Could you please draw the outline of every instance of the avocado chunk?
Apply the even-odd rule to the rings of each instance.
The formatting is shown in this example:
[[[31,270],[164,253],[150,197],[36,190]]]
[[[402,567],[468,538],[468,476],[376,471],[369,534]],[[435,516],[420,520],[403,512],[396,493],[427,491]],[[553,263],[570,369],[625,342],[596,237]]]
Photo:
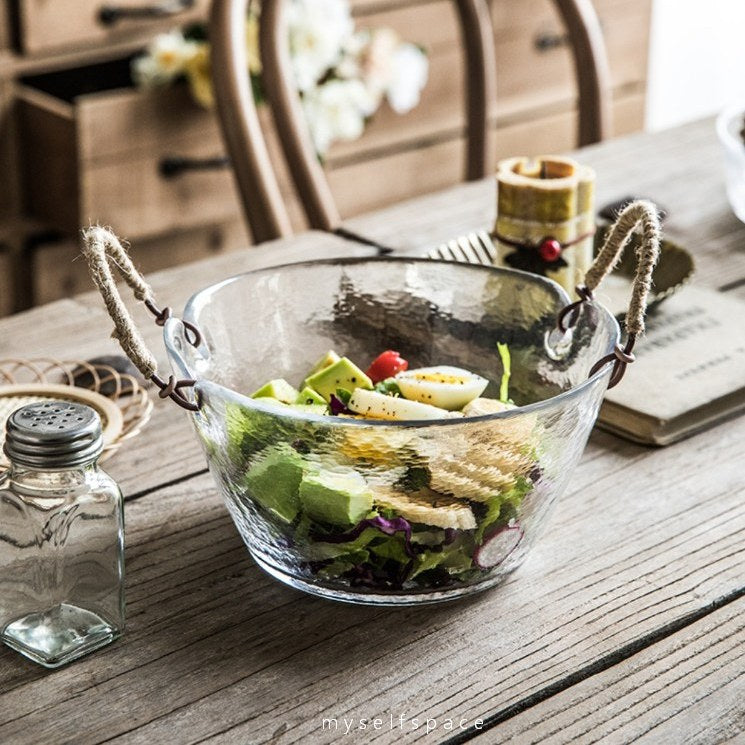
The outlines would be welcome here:
[[[307,472],[300,483],[299,494],[303,508],[310,518],[323,523],[335,525],[346,525],[358,523],[372,508],[372,495],[364,478],[355,472],[343,473],[325,471],[323,472]]]
[[[343,357],[335,363],[314,374],[306,380],[306,385],[321,395],[326,401],[330,401],[330,397],[339,387],[351,391],[357,388],[372,390],[373,384],[369,377],[363,372],[346,357]]]
[[[329,350],[314,364],[306,376],[305,380],[302,387],[307,387],[307,379],[324,369],[338,362],[340,358],[338,354],[333,350]]]
[[[288,523],[293,521],[299,510],[298,490],[304,473],[304,460],[290,445],[282,444],[267,449],[265,457],[250,467],[244,478],[244,484],[253,500]]]
[[[325,406],[326,404],[324,398],[311,388],[306,386],[298,395],[294,402],[295,404],[310,405],[317,404]]]
[[[295,402],[300,393],[284,379],[274,379],[264,385],[252,394],[251,398],[272,398],[287,404],[291,404]]]
[[[233,467],[240,470],[246,470],[249,460],[268,445],[276,441],[283,434],[281,423],[274,410],[284,406],[277,399],[261,399],[262,402],[271,404],[272,408],[262,409],[258,407],[245,407],[239,404],[231,402],[226,403],[224,426],[227,439],[227,455]]]

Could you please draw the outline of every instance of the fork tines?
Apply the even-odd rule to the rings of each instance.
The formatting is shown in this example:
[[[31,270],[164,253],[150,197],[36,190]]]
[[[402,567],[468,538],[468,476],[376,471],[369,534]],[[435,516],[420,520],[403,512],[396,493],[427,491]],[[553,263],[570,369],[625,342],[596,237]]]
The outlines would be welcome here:
[[[428,253],[428,258],[439,259],[464,263],[493,266],[497,258],[497,251],[491,238],[485,230],[479,230],[443,243]]]

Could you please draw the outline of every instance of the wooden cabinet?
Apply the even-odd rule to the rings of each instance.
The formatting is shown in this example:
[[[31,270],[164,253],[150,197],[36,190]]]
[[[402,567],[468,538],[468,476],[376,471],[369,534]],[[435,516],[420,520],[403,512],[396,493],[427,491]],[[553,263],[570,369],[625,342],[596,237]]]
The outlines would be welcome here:
[[[15,4],[15,9],[19,30],[19,41],[21,49],[26,53],[57,51],[79,45],[103,45],[140,38],[143,34],[194,21],[204,16],[210,0],[76,0],[72,2],[60,0],[5,0]]]
[[[119,79],[128,82],[129,59],[124,59],[83,68],[54,72],[26,79],[18,93],[26,213],[60,231],[72,234],[91,221],[115,225],[117,231],[131,238],[149,237],[238,216],[239,208],[230,171],[226,167],[204,168],[223,154],[223,145],[213,115],[192,101],[185,86],[180,85],[146,93],[116,84]],[[113,81],[113,87],[87,92],[89,82]]]
[[[230,236],[223,244],[234,248],[244,235],[234,230],[243,218],[214,115],[193,103],[184,85],[146,93],[132,88],[128,61],[158,32],[205,16],[208,0],[189,1],[174,18],[150,18],[125,12],[160,4],[163,0],[75,0],[73,13],[70,0],[9,0],[12,13],[0,14],[0,194],[0,235],[7,235],[6,221],[21,226],[12,241],[16,258],[19,246],[35,246],[16,267],[25,266],[27,277],[11,286],[33,289],[16,293],[13,307],[49,300],[88,286],[79,262],[69,263],[80,226],[93,222],[107,223],[130,240],[142,256],[157,258],[157,267],[198,258],[210,250],[208,236],[216,230]],[[402,117],[383,105],[357,142],[334,144],[323,164],[344,218],[459,182],[464,171],[464,66],[452,0],[351,0],[358,28],[393,27],[402,37],[427,49],[431,73],[418,107]],[[577,115],[573,63],[563,26],[551,0],[490,0],[498,62],[498,99],[491,125],[496,129],[497,157],[567,151],[575,145]],[[614,133],[625,134],[643,126],[649,24],[651,0],[595,0],[609,52],[613,86]],[[304,229],[306,223],[280,150],[269,113],[262,107],[260,114],[284,198],[296,229]],[[125,9],[113,24],[101,22],[104,8]],[[56,230],[57,244],[48,236]]]
[[[520,115],[527,110],[565,103],[575,97],[575,76],[569,41],[559,15],[550,0],[492,0],[491,5],[494,24],[498,71],[498,107],[501,119]],[[595,0],[594,4],[602,26],[609,59],[615,96],[622,96],[631,88],[643,87],[646,79],[647,53],[651,1],[647,0]]]
[[[147,275],[158,270],[244,248],[249,240],[241,220],[234,220],[229,222],[203,226],[186,232],[179,232],[154,240],[139,240],[130,245],[130,254],[137,267]],[[80,245],[74,240],[63,240],[49,241],[41,240],[30,247],[35,303],[40,304],[94,289],[85,263],[81,257]]]
[[[361,140],[335,144],[326,161],[330,182],[343,216],[347,217],[456,183],[462,179],[464,147],[463,59],[451,0],[407,1],[393,7],[369,2],[356,3],[358,25],[370,27],[389,25],[428,51],[431,75],[419,106],[403,118],[384,106],[373,118]],[[519,154],[532,155],[571,150],[576,144],[576,88],[572,56],[562,22],[551,0],[491,0],[498,68],[495,121],[498,158]],[[648,38],[651,0],[594,0],[608,48],[613,84],[613,131],[616,136],[639,130],[643,127]],[[354,184],[365,184],[365,188],[352,188]]]

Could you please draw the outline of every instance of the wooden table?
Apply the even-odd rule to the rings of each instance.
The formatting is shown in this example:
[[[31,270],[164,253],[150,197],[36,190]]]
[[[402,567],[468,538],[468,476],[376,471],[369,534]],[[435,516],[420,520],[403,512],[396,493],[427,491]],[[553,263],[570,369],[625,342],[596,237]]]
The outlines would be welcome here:
[[[391,610],[339,605],[292,591],[265,576],[251,561],[211,481],[185,413],[160,401],[146,431],[108,464],[127,493],[127,634],[114,645],[58,671],[45,671],[5,648],[0,651],[0,743],[182,743],[461,742],[509,742],[710,743],[743,741],[745,726],[745,418],[738,418],[667,449],[647,449],[596,431],[567,492],[559,501],[546,531],[524,565],[499,588],[465,601],[439,606]],[[603,199],[635,192],[660,200],[670,211],[669,231],[697,254],[700,282],[741,294],[745,285],[745,231],[726,206],[711,122],[653,136],[639,136],[586,149],[581,158],[597,167]],[[0,357],[44,355],[84,357],[114,351],[108,320],[97,297],[86,294],[0,321]],[[354,221],[350,228],[413,251],[493,221],[493,185],[479,182]],[[157,299],[178,308],[196,288],[250,267],[324,255],[367,254],[370,249],[312,232],[284,242],[152,276]],[[159,330],[141,313],[147,340],[160,351]],[[360,717],[370,720],[365,732],[347,727],[358,727]],[[428,717],[437,727],[425,734]]]

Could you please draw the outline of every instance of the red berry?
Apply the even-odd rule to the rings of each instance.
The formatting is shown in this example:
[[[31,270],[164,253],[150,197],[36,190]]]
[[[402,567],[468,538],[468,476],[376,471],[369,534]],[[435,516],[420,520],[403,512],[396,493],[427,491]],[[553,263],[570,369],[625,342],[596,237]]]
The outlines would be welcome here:
[[[547,263],[552,263],[558,260],[561,255],[562,249],[560,242],[558,240],[551,238],[547,238],[539,245],[539,254],[543,261]]]

